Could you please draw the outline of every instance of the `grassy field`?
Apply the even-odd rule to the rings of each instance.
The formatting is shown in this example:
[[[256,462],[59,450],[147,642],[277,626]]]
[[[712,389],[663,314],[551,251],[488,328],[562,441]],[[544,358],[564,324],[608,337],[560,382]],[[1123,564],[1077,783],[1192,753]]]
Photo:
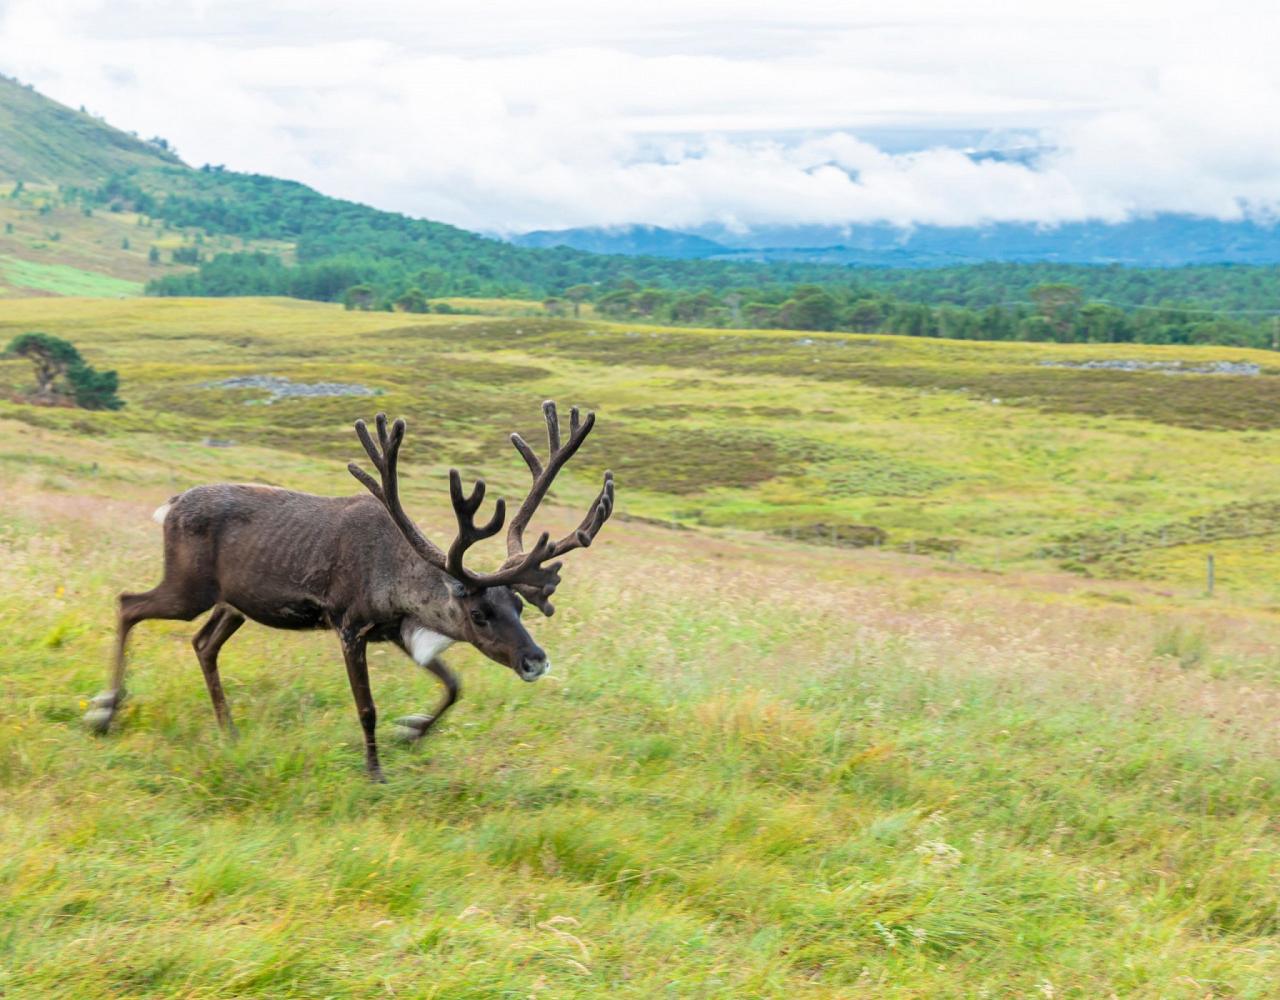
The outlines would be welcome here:
[[[338,469],[353,456],[352,416],[381,407],[409,417],[416,468],[431,482],[459,462],[514,489],[524,473],[505,441],[506,430],[537,430],[539,398],[573,399],[606,412],[595,452],[563,487],[569,497],[586,496],[607,460],[627,488],[627,510],[638,516],[726,530],[744,529],[840,547],[878,540],[886,547],[992,569],[1063,568],[1099,579],[1143,579],[1188,595],[1203,587],[1206,554],[1215,554],[1220,590],[1266,607],[1280,604],[1280,463],[1265,460],[1280,444],[1280,362],[1274,354],[1243,349],[965,343],[881,336],[675,330],[549,318],[362,314],[302,301],[121,300],[10,300],[0,314],[0,340],[32,328],[67,336],[97,365],[119,369],[129,406],[119,414],[93,415],[0,402],[0,417],[106,437],[138,431],[189,443],[212,439],[329,457]],[[242,374],[276,374],[305,382],[341,377],[380,393],[365,406],[345,398],[287,399],[265,407],[266,395],[210,384]],[[1065,367],[1110,359],[1201,368],[1219,362],[1255,363],[1259,376]],[[0,394],[19,395],[31,380],[26,362],[0,360]]]
[[[110,415],[0,403],[0,930],[0,997],[111,997],[1274,997],[1280,976],[1280,601],[1272,503],[1277,496],[1275,376],[1203,376],[1046,367],[1043,360],[1273,361],[1238,351],[958,344],[870,337],[676,331],[539,319],[359,314],[297,302],[39,300],[0,306],[0,339],[35,328],[71,338],[94,365],[118,368],[128,408]],[[513,494],[523,477],[503,432],[534,429],[544,396],[595,405],[602,422],[546,520],[566,527],[605,463],[618,473],[622,516],[590,551],[570,557],[554,618],[533,625],[557,665],[550,679],[528,686],[469,650],[448,654],[464,676],[464,700],[422,748],[385,750],[386,786],[363,780],[356,718],[333,637],[243,629],[224,650],[223,676],[242,739],[220,740],[189,642],[196,624],[146,623],[134,633],[130,699],[116,734],[95,740],[78,726],[83,700],[103,686],[115,594],[158,578],[160,534],[150,510],[185,485],[221,479],[271,481],[329,493],[355,490],[342,466],[358,452],[349,422],[378,408],[410,416],[405,498],[425,527],[446,528],[443,470],[455,463]],[[206,384],[247,372],[362,383],[381,396],[278,401]],[[419,711],[436,697],[430,681],[392,650],[371,658],[382,718]],[[882,547],[831,545],[830,526],[885,530]],[[1200,594],[1199,565],[1207,548],[1218,553],[1221,585],[1213,600]],[[21,364],[0,361],[0,382],[11,395],[30,377]]]

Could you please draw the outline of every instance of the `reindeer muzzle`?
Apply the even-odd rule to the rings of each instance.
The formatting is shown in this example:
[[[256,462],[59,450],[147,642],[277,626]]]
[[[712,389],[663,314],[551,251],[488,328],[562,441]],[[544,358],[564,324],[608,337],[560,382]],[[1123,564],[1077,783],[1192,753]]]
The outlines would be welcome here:
[[[527,682],[534,682],[550,671],[550,662],[545,655],[539,655],[522,657],[515,671],[521,679]]]

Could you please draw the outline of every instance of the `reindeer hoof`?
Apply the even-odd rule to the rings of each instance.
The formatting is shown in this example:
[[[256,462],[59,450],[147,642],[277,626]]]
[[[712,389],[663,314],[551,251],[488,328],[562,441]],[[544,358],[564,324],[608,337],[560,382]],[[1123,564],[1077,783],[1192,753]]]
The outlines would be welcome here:
[[[398,740],[409,743],[417,742],[424,736],[434,721],[434,717],[426,715],[409,715],[395,721],[395,735]]]
[[[115,713],[114,708],[102,707],[95,707],[87,711],[83,717],[84,725],[92,732],[99,735],[105,734],[108,730]]]
[[[104,692],[93,697],[89,703],[91,707],[83,717],[83,722],[89,730],[97,734],[102,734],[107,732],[119,704],[123,697],[123,692]]]

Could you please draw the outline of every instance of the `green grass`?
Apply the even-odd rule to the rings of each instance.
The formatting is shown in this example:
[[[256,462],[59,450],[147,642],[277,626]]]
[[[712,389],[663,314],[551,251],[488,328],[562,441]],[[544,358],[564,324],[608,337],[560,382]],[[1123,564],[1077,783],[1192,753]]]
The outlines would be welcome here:
[[[1041,575],[998,576],[880,551],[840,551],[617,522],[567,566],[556,617],[532,626],[557,663],[550,679],[528,686],[469,650],[449,654],[464,675],[464,699],[421,749],[384,748],[387,786],[364,781],[355,716],[333,637],[244,628],[223,652],[223,677],[243,738],[231,746],[218,736],[189,640],[197,624],[146,623],[135,632],[128,706],[112,736],[93,739],[78,726],[84,698],[102,688],[115,592],[149,585],[158,574],[160,538],[149,509],[187,481],[268,477],[309,488],[342,488],[340,463],[288,449],[200,447],[160,433],[80,435],[6,422],[0,561],[0,995],[19,997],[850,997],[1271,997],[1280,971],[1280,769],[1276,758],[1280,623],[1272,613],[1170,600],[1156,607],[1133,585],[1100,592]],[[382,719],[425,708],[437,694],[423,674],[391,649],[371,657]],[[437,486],[415,475],[409,499],[421,510]]]
[[[295,302],[10,300],[0,335],[39,328],[74,341],[93,365],[119,369],[127,409],[111,414],[0,403],[0,978],[0,997],[1054,997],[1269,998],[1280,976],[1280,735],[1280,618],[1275,609],[1275,536],[1264,533],[1276,431],[1193,428],[1154,411],[1081,413],[1055,392],[998,407],[961,390],[810,373],[820,337],[677,332],[512,318],[436,317],[416,322]],[[262,480],[324,492],[355,490],[342,466],[356,454],[350,420],[380,407],[411,417],[404,461],[406,501],[433,536],[446,530],[443,470],[455,463],[511,495],[525,483],[502,432],[537,433],[537,402],[546,395],[599,407],[600,424],[542,520],[568,528],[606,463],[619,473],[621,510],[595,547],[569,560],[555,618],[532,625],[557,665],[547,681],[528,686],[467,649],[448,654],[464,675],[465,698],[422,748],[384,747],[385,787],[364,781],[355,715],[333,638],[244,628],[223,652],[223,679],[243,737],[233,746],[219,738],[189,641],[198,624],[145,623],[133,637],[129,701],[112,736],[96,740],[79,727],[85,699],[103,687],[115,594],[156,581],[161,541],[149,511],[186,485],[215,480]],[[830,351],[864,350],[888,370],[1016,372],[1105,350],[865,339]],[[368,383],[380,397],[277,401],[207,383],[249,372]],[[435,687],[393,649],[372,656],[375,693],[384,721],[432,705]],[[1205,600],[1192,573],[1209,546],[1219,555],[1219,593]],[[1107,531],[1155,532],[1108,563]],[[24,362],[1,361],[0,384],[18,394],[30,376]],[[883,548],[846,549],[878,525],[889,532]],[[1270,390],[1258,380],[1237,386],[1243,409]],[[1226,354],[1147,349],[1111,353],[1202,358]]]
[[[39,263],[8,256],[0,256],[0,282],[32,291],[46,292],[57,295],[90,296],[124,296],[140,294],[142,287],[140,283],[124,280],[103,274],[54,263]]]

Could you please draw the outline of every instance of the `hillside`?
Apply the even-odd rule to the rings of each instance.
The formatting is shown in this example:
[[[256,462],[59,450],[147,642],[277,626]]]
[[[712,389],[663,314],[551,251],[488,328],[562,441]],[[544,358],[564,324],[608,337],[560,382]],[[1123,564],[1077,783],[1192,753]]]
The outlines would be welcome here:
[[[75,111],[48,98],[10,78],[0,76],[0,181],[76,185],[97,184],[110,175],[131,170],[177,164],[181,162],[173,153],[121,131],[82,111]]]
[[[292,246],[284,241],[246,239],[166,222],[117,206],[97,205],[87,194],[111,177],[157,174],[175,179],[192,172],[171,152],[116,129],[88,114],[68,108],[0,75],[0,215],[0,297],[77,295],[116,296],[140,295],[150,280],[194,271],[197,259],[231,251],[263,251],[282,261],[292,260]]]
[[[17,997],[478,997],[841,1000],[852,997],[1269,998],[1278,980],[1280,564],[1275,507],[1280,406],[1272,354],[1215,348],[960,343],[895,337],[670,329],[557,319],[385,315],[292,300],[62,299],[5,303],[0,338],[35,327],[76,341],[91,364],[120,371],[127,408],[107,414],[0,401],[0,629],[0,994]],[[569,555],[553,619],[525,619],[556,662],[550,677],[529,685],[464,646],[448,651],[465,696],[421,747],[394,745],[389,722],[437,698],[423,671],[383,644],[370,657],[388,784],[363,779],[358,724],[334,636],[244,627],[220,661],[239,741],[220,739],[190,642],[199,622],[147,622],[133,633],[126,703],[112,735],[90,737],[78,720],[106,675],[118,594],[158,580],[163,542],[150,513],[172,493],[202,481],[262,481],[330,494],[358,491],[344,464],[360,453],[350,423],[381,408],[410,418],[401,464],[405,504],[432,539],[451,538],[447,466],[490,478],[491,497],[526,490],[529,476],[504,434],[537,429],[540,399],[594,406],[600,420],[534,527],[569,529],[608,464],[619,477],[619,511],[589,550]],[[246,373],[362,384],[380,396],[282,398],[216,383]],[[31,378],[25,362],[0,361],[5,397]],[[1203,564],[1218,556],[1218,590],[1204,595]],[[498,539],[476,549],[500,560]]]

